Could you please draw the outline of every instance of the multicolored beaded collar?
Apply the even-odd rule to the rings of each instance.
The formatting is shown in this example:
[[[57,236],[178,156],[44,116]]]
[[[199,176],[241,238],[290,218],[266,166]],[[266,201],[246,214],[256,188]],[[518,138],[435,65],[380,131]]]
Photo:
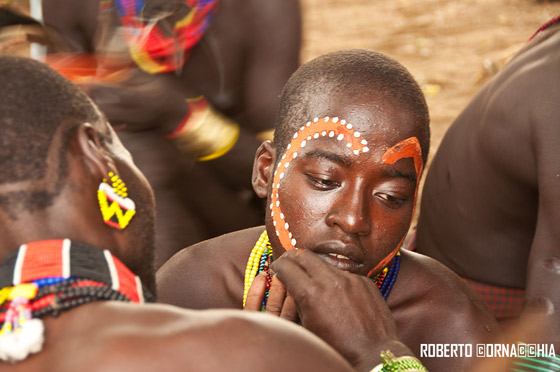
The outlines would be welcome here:
[[[62,311],[88,303],[101,300],[109,300],[141,303],[154,301],[153,296],[143,287],[139,278],[107,250],[103,250],[81,243],[72,242],[68,239],[39,241],[22,245],[4,261],[0,269],[0,360],[13,362],[25,359],[29,354],[41,351],[44,340],[44,327],[40,317],[47,314],[56,316]]]
[[[243,307],[245,307],[248,292],[251,285],[256,276],[261,272],[266,272],[267,278],[265,297],[260,311],[265,311],[271,280],[271,276],[269,272],[269,268],[272,261],[273,254],[266,229],[259,238],[251,252],[246,267],[244,282]],[[400,266],[400,252],[398,252],[390,263],[378,274],[371,278],[376,284],[384,298],[386,300],[396,280]]]
[[[550,27],[558,23],[560,23],[560,16],[555,16],[544,24],[530,37],[529,41],[536,37],[538,34]]]

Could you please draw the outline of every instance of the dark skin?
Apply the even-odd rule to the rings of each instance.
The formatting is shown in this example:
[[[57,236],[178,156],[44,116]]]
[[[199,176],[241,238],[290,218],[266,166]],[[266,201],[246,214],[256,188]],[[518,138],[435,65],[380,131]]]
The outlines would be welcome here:
[[[557,227],[560,220],[560,200],[558,196],[560,160],[557,152],[560,130],[556,124],[560,109],[554,102],[560,93],[555,83],[560,77],[557,67],[560,61],[557,51],[560,44],[560,27],[555,25],[540,34],[526,45],[479,93],[450,127],[430,167],[423,193],[417,236],[417,250],[439,260],[462,276],[498,286],[524,288],[527,303],[557,314],[560,303],[559,293],[553,284],[559,280],[558,262],[560,255],[557,242],[560,238],[560,232]],[[550,335],[542,338],[542,342],[553,342],[559,347],[558,314],[550,319]]]
[[[167,305],[149,304],[141,305],[109,301],[101,301],[73,308],[56,317],[43,316],[46,341],[42,350],[17,363],[0,362],[2,371],[148,371],[156,369],[166,371],[188,370],[205,371],[227,370],[238,371],[262,371],[273,365],[280,370],[349,372],[353,370],[344,359],[319,339],[299,328],[272,316],[231,311],[188,311]],[[112,145],[102,145],[99,130],[106,131],[109,125],[102,119],[97,123],[79,123],[70,118],[66,124],[79,126],[71,136],[67,151],[62,154],[67,157],[69,174],[62,190],[48,207],[33,212],[22,211],[16,220],[10,219],[0,204],[0,227],[4,235],[0,245],[0,261],[23,243],[38,240],[68,238],[108,250],[131,268],[139,267],[136,272],[145,284],[153,282],[153,272],[144,266],[138,266],[138,261],[149,260],[153,245],[148,239],[139,237],[153,222],[153,194],[146,180],[134,164],[130,155],[111,129]],[[96,196],[96,191],[100,181],[110,170],[121,175],[128,187],[130,197],[143,205],[125,230],[114,229],[102,221]],[[58,150],[49,152],[47,175],[43,180],[13,184],[7,183],[0,186],[0,193],[17,189],[23,191],[48,188],[54,173],[59,171]],[[60,131],[53,140],[53,146],[60,146]],[[263,340],[266,340],[267,351],[263,353]]]
[[[149,75],[137,69],[132,71],[125,82],[88,84],[83,87],[95,100],[115,127],[121,130],[120,137],[133,154],[155,191],[158,211],[156,223],[158,250],[155,261],[158,266],[179,249],[206,238],[257,224],[262,220],[262,205],[251,197],[249,181],[254,153],[261,141],[256,138],[257,134],[272,128],[282,86],[299,64],[301,25],[299,4],[297,0],[268,2],[265,7],[258,1],[243,2],[242,7],[234,0],[221,0],[218,12],[201,41],[192,51],[182,71],[153,75]],[[240,137],[233,149],[221,158],[203,163],[195,162],[193,155],[183,154],[161,135],[171,132],[187,113],[185,98],[204,95],[212,106],[240,125],[241,129]],[[74,51],[93,52],[103,47],[95,44],[98,0],[89,0],[79,4],[69,0],[43,0],[45,23],[60,32]]]
[[[24,362],[13,364],[2,363],[3,370],[32,372],[47,371],[145,371],[161,370],[166,371],[190,370],[197,371],[266,371],[272,365],[281,370],[306,371],[312,370],[349,372],[354,370],[337,354],[329,347],[311,334],[272,316],[233,311],[201,312],[176,308],[172,306],[156,304],[138,306],[125,303],[107,302],[98,302],[69,311],[56,318],[48,317],[45,321],[47,340],[43,351],[30,357]],[[263,352],[263,337],[266,337],[267,347],[275,347],[279,352]],[[210,322],[213,326],[200,326],[196,324]],[[232,348],[232,342],[239,346]]]
[[[272,221],[267,212],[266,224],[275,257],[279,257],[272,267],[293,298],[285,301],[281,290],[268,311],[289,319],[299,318],[305,327],[324,337],[356,367],[371,354],[358,346],[362,339],[373,340],[380,334],[394,334],[418,356],[421,343],[481,343],[497,337],[495,321],[475,294],[452,272],[432,259],[410,252],[403,251],[399,276],[385,305],[374,284],[365,277],[370,271],[379,272],[378,263],[398,248],[409,227],[414,207],[417,177],[413,160],[405,157],[391,165],[381,162],[383,153],[400,141],[418,135],[412,116],[381,95],[363,93],[347,100],[343,94],[331,97],[314,113],[319,117],[327,115],[343,117],[356,128],[368,142],[369,152],[354,156],[337,140],[324,138],[310,141],[292,162],[281,184],[279,198],[299,249],[286,252],[277,239]],[[255,227],[206,241],[185,249],[170,260],[157,273],[157,283],[161,301],[189,308],[241,308],[245,267],[250,252],[264,227]],[[252,185],[260,198],[269,196],[274,165],[278,159],[274,146],[265,142],[256,153]],[[470,358],[427,359],[422,361],[430,371],[467,370],[474,360]],[[375,330],[362,326],[370,317],[390,311],[396,325],[396,332],[390,322]],[[262,289],[259,278],[252,289],[250,305],[257,309]],[[327,319],[316,319],[317,314],[329,314]]]

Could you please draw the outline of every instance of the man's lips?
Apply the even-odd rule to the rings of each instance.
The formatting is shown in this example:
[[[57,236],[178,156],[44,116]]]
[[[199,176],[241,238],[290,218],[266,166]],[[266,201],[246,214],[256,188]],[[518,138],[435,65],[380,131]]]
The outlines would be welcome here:
[[[340,241],[329,241],[320,244],[310,249],[326,262],[342,270],[353,272],[363,265],[364,259],[363,253],[355,244],[346,244]]]

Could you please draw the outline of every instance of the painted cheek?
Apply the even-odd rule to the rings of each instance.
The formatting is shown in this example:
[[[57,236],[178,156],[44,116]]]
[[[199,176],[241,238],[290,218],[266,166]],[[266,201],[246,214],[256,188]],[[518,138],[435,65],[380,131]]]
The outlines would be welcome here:
[[[292,161],[297,158],[299,152],[306,146],[309,141],[323,137],[330,138],[345,142],[347,147],[356,155],[368,152],[367,141],[361,138],[361,134],[353,129],[351,124],[337,118],[325,117],[320,119],[316,118],[299,129],[294,135],[284,154],[278,163],[274,172],[271,196],[270,212],[276,234],[282,246],[286,250],[290,250],[296,248],[297,240],[290,231],[290,227],[282,210],[279,198],[279,188],[282,181],[286,176]]]
[[[390,148],[383,154],[382,158],[383,164],[393,164],[401,159],[408,158],[413,158],[417,180],[413,204],[412,217],[414,214],[418,190],[419,178],[423,168],[422,150],[419,141],[416,137],[409,137]],[[390,254],[381,261],[368,273],[368,277],[374,274],[386,266],[398,251],[404,242],[406,234],[400,241]],[[409,221],[409,228],[412,221]]]

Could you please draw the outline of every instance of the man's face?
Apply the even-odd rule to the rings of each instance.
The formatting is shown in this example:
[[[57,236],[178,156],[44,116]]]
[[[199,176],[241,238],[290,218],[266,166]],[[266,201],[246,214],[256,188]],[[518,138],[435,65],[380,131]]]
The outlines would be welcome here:
[[[299,131],[299,136],[304,135],[306,142],[302,148],[300,139],[295,138],[287,152],[276,157],[276,171],[269,198],[267,218],[267,227],[277,257],[286,249],[311,249],[327,262],[341,269],[362,275],[374,274],[384,266],[400,246],[410,225],[414,207],[419,174],[423,165],[412,117],[398,108],[379,100],[373,106],[371,96],[368,101],[343,103],[339,101],[323,112],[333,115],[327,119],[329,127],[339,130],[334,134],[318,126],[324,118]]]

